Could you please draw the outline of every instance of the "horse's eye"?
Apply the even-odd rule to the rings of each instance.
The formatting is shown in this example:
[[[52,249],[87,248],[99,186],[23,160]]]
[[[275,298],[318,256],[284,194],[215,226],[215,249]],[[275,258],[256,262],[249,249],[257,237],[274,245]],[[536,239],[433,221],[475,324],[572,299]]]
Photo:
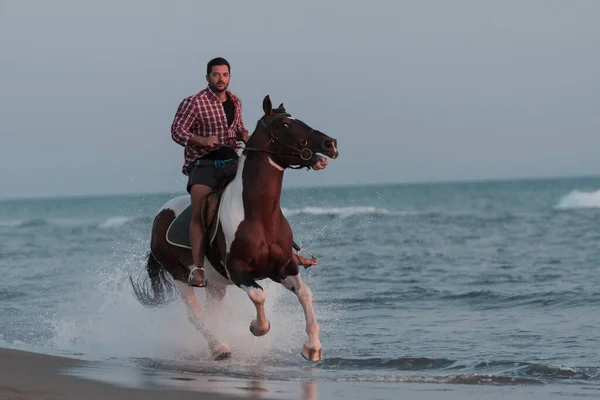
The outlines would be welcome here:
[[[287,129],[291,128],[290,127],[290,125],[286,123],[283,123],[283,127]]]

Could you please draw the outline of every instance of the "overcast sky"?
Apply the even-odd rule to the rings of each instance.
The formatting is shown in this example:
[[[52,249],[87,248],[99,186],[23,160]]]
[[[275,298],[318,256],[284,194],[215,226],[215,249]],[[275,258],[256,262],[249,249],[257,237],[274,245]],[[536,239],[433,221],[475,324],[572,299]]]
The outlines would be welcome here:
[[[159,192],[185,192],[185,178],[181,173],[183,149],[170,138],[170,125],[180,100],[205,88],[205,71],[207,60],[221,55],[232,63],[231,89],[242,98],[244,122],[251,132],[261,114],[261,101],[267,93],[277,105],[282,101],[293,116],[338,139],[340,158],[323,171],[286,171],[285,186],[325,185],[600,174],[600,0],[400,1],[222,1],[48,1],[0,0],[0,197]]]

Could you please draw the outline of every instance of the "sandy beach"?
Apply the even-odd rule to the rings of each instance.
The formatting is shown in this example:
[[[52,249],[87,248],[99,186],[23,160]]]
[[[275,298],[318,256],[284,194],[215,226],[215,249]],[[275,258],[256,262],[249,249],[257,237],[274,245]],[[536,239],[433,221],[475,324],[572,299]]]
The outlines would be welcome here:
[[[18,350],[6,349],[0,349],[0,399],[21,400],[38,400],[49,399],[56,400],[87,399],[91,400],[102,399],[110,399],[114,400],[127,399],[154,400],[171,398],[184,399],[212,399],[216,400],[245,398],[244,397],[211,393],[201,393],[170,388],[156,389],[148,389],[124,387],[92,380],[79,378],[68,374],[68,370],[83,366],[88,362],[75,359],[32,353]]]

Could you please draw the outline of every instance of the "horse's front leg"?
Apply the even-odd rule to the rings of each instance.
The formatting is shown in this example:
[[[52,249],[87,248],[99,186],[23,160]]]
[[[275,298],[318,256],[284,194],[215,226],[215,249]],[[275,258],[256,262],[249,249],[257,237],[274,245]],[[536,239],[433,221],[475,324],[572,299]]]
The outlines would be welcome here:
[[[228,347],[220,343],[205,326],[205,317],[202,309],[198,303],[195,293],[192,287],[185,283],[177,281],[177,286],[181,296],[186,306],[189,321],[199,330],[207,341],[213,359],[218,360],[229,358],[231,354]]]
[[[308,339],[305,343],[301,353],[304,358],[311,361],[318,361],[322,359],[322,349],[319,337],[319,330],[314,313],[312,302],[312,295],[310,290],[304,283],[301,278],[299,273],[287,277],[281,281],[281,284],[296,295],[304,311],[306,324],[306,332],[308,335]]]
[[[229,269],[231,280],[238,286],[246,292],[248,296],[255,306],[256,310],[256,319],[251,322],[250,327],[251,333],[255,336],[262,336],[268,333],[270,329],[270,323],[267,318],[264,307],[266,297],[263,289],[252,277],[245,263],[240,261],[233,262]]]

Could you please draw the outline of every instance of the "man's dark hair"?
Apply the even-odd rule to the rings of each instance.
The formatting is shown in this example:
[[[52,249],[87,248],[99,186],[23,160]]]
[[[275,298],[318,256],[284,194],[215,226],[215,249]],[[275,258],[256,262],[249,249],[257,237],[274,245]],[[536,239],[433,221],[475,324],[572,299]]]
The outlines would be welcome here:
[[[231,69],[230,65],[226,59],[219,57],[218,57],[209,61],[207,65],[207,75],[210,75],[213,66],[221,65],[225,65],[228,67],[229,73]]]

